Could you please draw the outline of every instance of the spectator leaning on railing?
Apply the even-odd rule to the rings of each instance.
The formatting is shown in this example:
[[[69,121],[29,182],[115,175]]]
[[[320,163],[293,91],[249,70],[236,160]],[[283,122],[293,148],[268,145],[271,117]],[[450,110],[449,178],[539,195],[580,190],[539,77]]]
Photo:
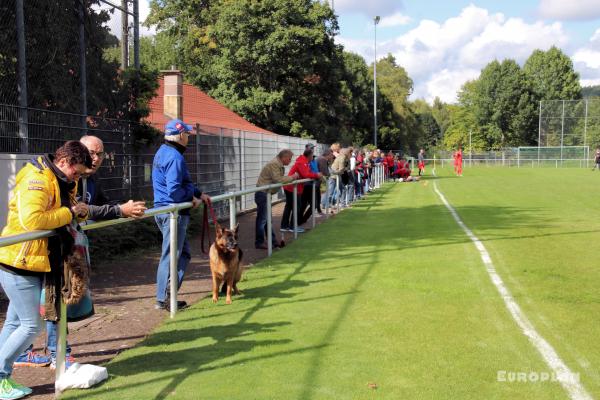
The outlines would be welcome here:
[[[299,179],[308,179],[306,178],[319,179],[322,177],[322,173],[314,173],[310,171],[309,162],[308,157],[312,156],[314,150],[310,149],[306,149],[302,155],[297,158],[295,163],[288,173],[289,176],[293,176],[296,173],[300,174]],[[294,215],[293,210],[294,192],[293,194],[294,185],[283,186],[286,197],[286,201],[281,224],[281,231],[294,232]],[[301,202],[301,197],[304,186],[303,184],[297,184],[297,205],[300,206]],[[300,233],[305,231],[304,229],[298,226],[296,232]]]
[[[330,149],[326,149],[317,159],[317,164],[319,172],[326,178],[327,184],[327,189],[325,195],[324,195],[321,203],[323,208],[328,208],[331,194],[329,190],[330,164],[333,161],[334,157],[333,153]]]
[[[344,191],[345,191],[344,174],[348,172],[349,168],[349,157],[351,153],[352,148],[343,148],[332,164],[332,175],[339,176],[339,185],[336,192],[337,193],[338,201],[342,202],[342,204],[345,204],[345,200]]]
[[[144,202],[130,200],[126,203],[120,205],[112,203],[104,193],[95,176],[103,161],[105,155],[103,141],[96,136],[86,135],[79,140],[89,151],[92,161],[92,166],[78,182],[77,201],[83,202],[88,205],[88,220],[104,220],[128,217],[138,218],[143,216],[146,209]],[[57,323],[53,321],[46,321],[46,346],[50,353],[50,357],[34,353],[32,345],[16,359],[14,366],[41,367],[49,365],[53,369],[56,365],[57,337]],[[67,341],[65,367],[69,368],[74,362],[71,352],[71,348]],[[71,309],[80,310],[85,309],[84,305],[69,306],[68,316],[71,316]],[[88,314],[93,310],[90,301]],[[82,190],[86,191],[85,196]]]
[[[335,174],[333,174],[333,164],[339,155],[340,149],[340,143],[334,143],[329,147],[332,153],[332,157],[329,163],[329,167],[330,171],[329,178],[327,181],[326,203],[324,203],[324,207],[333,206],[337,201],[337,197],[336,182]],[[333,213],[333,209],[331,212]]]
[[[154,206],[159,207],[177,203],[192,202],[194,208],[198,207],[200,203],[209,201],[210,197],[196,188],[191,179],[183,154],[187,147],[190,133],[193,128],[177,118],[168,122],[165,127],[165,143],[161,145],[153,160],[152,176],[154,196]],[[161,214],[154,217],[163,237],[161,257],[157,271],[156,309],[168,309],[167,295],[169,279],[174,279],[170,274],[170,219],[170,214]],[[181,286],[187,266],[191,258],[188,242],[186,236],[187,229],[190,219],[190,209],[179,210],[177,226],[178,249],[176,249],[178,256],[177,266],[178,276],[177,289]],[[187,306],[186,301],[178,301],[177,308],[183,308]]]
[[[280,151],[277,156],[263,167],[256,184],[257,187],[281,183],[289,183],[298,178],[299,174],[295,173],[290,176],[285,176],[285,166],[289,165],[293,156],[292,150],[285,149]],[[255,192],[255,200],[257,207],[257,212],[255,236],[255,247],[258,249],[268,249],[265,242],[267,233],[267,194],[264,192]],[[279,247],[280,243],[276,240],[276,236],[272,227],[272,243],[275,248]],[[269,190],[273,194],[278,192],[279,188]]]
[[[42,328],[41,318],[39,313],[42,284],[45,274],[61,268],[61,244],[57,237],[28,241],[0,248],[0,283],[9,300],[5,321],[0,336],[0,399],[16,399],[32,394],[31,389],[18,384],[11,379],[14,361],[33,341]],[[54,155],[41,156],[33,160],[20,170],[16,178],[16,185],[9,203],[8,221],[2,232],[2,236],[9,236],[37,230],[50,230],[68,225],[74,217],[85,218],[88,213],[88,206],[75,200],[77,181],[92,165],[90,154],[84,145],[77,141],[69,141],[59,148]]]
[[[302,191],[301,202],[300,207],[298,211],[298,224],[301,225],[308,221],[312,213],[312,207],[313,187],[316,187],[313,182],[306,182]],[[305,150],[312,150],[313,154],[307,157],[309,167],[311,172],[316,173],[320,173],[314,153],[315,144],[309,143],[305,145]],[[320,196],[317,196],[315,192],[315,201],[320,200]],[[320,190],[320,185],[317,189]]]

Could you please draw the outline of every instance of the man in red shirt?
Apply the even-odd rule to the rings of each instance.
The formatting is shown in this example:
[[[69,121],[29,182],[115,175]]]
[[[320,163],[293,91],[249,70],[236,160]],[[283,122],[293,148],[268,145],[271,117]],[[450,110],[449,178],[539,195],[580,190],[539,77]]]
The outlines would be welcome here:
[[[288,175],[292,175],[298,173],[300,179],[308,179],[306,178],[319,179],[322,177],[322,173],[315,173],[310,170],[309,159],[313,154],[313,148],[306,148],[303,154],[296,159],[295,163],[289,171]],[[294,232],[293,196],[294,185],[288,185],[284,187],[284,192],[286,196],[286,202],[281,223],[280,231]],[[301,204],[301,196],[303,192],[304,186],[303,184],[297,184],[297,207],[299,208]],[[304,232],[304,228],[298,227],[297,230],[298,233]]]

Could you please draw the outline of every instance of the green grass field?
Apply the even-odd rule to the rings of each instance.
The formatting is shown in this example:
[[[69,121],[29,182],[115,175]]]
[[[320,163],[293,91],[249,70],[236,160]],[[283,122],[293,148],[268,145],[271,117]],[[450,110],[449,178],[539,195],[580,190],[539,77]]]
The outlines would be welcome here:
[[[437,171],[439,176],[416,183],[388,184],[381,189],[249,270],[240,286],[245,293],[228,306],[221,302],[215,306],[208,298],[164,324],[138,347],[123,353],[107,365],[111,378],[99,387],[85,391],[66,391],[64,398],[91,399],[559,399],[569,397],[558,382],[498,382],[498,372],[552,372],[513,320],[487,273],[476,248],[454,220],[433,190],[434,182],[489,251],[495,267],[527,317],[573,371],[579,373],[582,384],[592,396],[600,398],[600,272],[596,242],[600,233],[599,207],[600,174],[584,169],[508,169],[484,167],[466,170],[463,178],[452,177],[450,170]]]

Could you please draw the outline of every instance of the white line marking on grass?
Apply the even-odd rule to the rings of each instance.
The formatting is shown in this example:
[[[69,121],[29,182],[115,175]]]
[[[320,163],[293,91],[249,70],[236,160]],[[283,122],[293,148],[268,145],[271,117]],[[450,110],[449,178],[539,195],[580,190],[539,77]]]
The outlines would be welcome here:
[[[574,374],[562,360],[552,346],[538,333],[522,311],[494,267],[490,256],[483,244],[463,222],[455,210],[438,188],[436,182],[434,182],[434,189],[459,226],[460,226],[475,245],[485,266],[491,280],[502,297],[507,308],[515,321],[521,329],[542,356],[546,363],[556,373],[556,378],[569,395],[572,400],[582,400],[593,399],[590,395],[579,381],[579,374]]]

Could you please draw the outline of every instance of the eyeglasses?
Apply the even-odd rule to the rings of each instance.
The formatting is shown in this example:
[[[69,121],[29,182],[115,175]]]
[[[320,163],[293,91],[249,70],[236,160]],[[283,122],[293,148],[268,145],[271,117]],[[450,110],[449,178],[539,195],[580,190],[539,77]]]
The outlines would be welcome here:
[[[89,151],[90,155],[92,158],[96,156],[99,158],[105,158],[103,157],[107,154],[104,152],[98,152],[90,150]]]

